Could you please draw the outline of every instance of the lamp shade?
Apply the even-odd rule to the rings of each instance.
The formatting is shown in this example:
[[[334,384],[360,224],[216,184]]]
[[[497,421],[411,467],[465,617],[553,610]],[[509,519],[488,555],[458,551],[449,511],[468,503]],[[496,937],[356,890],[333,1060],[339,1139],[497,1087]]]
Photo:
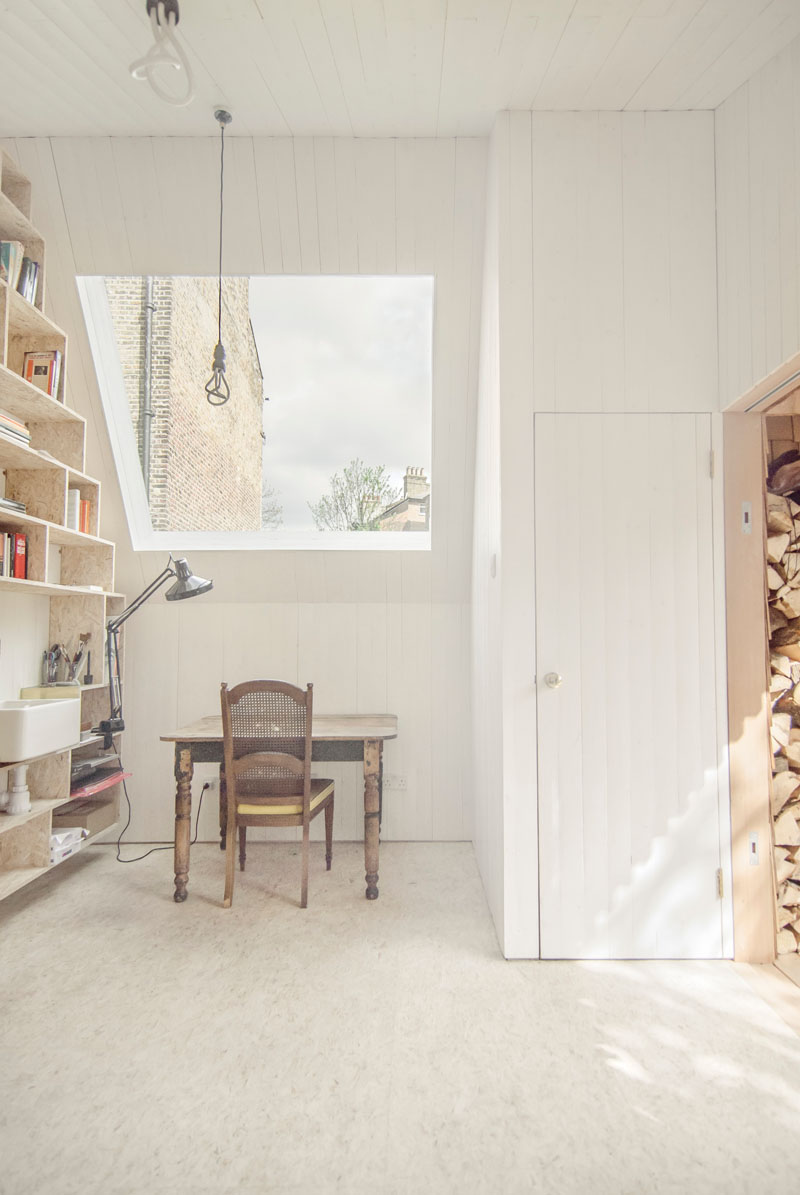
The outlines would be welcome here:
[[[193,574],[185,557],[173,561],[176,578],[176,582],[166,591],[165,598],[169,601],[173,601],[200,595],[212,589],[214,581],[201,578]]]

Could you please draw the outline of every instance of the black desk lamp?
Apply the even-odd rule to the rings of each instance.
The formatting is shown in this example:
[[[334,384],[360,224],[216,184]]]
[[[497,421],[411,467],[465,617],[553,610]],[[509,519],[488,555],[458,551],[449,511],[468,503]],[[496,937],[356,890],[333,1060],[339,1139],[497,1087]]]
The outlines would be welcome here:
[[[118,636],[119,628],[171,577],[176,577],[175,583],[165,593],[166,601],[175,601],[200,595],[213,588],[213,581],[200,578],[193,574],[185,558],[174,560],[171,555],[167,567],[122,613],[108,621],[106,629],[106,649],[110,710],[110,718],[99,723],[98,731],[104,735],[104,749],[112,747],[112,736],[125,728],[122,712],[122,694],[119,667]]]

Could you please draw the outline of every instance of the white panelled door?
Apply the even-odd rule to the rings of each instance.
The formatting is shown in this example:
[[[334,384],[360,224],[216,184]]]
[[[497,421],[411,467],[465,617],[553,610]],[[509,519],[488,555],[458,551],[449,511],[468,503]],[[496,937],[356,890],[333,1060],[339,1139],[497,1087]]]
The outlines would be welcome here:
[[[712,958],[723,954],[723,901],[719,896],[717,874],[721,861],[720,768],[717,717],[715,618],[710,415],[536,415],[535,416],[535,491],[538,754],[541,956],[547,958]]]

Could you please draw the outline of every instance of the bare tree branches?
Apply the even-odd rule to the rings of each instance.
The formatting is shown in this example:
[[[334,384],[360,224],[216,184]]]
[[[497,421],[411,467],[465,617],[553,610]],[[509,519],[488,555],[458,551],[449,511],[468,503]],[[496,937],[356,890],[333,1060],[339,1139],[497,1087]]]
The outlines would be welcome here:
[[[261,495],[261,529],[275,529],[283,525],[283,507],[279,500],[278,491],[263,477]]]
[[[317,502],[308,504],[318,530],[356,531],[365,530],[381,530],[377,519],[385,508],[400,497],[400,491],[393,487],[385,466],[368,466],[356,457],[340,473],[335,473],[331,479],[329,492]]]

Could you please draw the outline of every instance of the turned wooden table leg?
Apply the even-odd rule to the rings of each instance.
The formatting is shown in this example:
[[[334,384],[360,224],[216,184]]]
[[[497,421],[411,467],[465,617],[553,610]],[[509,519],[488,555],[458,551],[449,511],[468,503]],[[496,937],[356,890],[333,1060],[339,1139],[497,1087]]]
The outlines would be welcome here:
[[[380,778],[382,747],[382,740],[364,740],[364,777],[365,781],[364,802],[365,813],[364,834],[366,894],[366,899],[371,900],[377,899],[379,892],[377,885],[378,878],[380,823]]]
[[[191,814],[191,785],[193,773],[193,764],[191,747],[185,744],[176,744],[175,753],[176,800],[175,805],[175,849],[174,853],[175,885],[174,901],[181,902],[186,901],[189,869]]]

